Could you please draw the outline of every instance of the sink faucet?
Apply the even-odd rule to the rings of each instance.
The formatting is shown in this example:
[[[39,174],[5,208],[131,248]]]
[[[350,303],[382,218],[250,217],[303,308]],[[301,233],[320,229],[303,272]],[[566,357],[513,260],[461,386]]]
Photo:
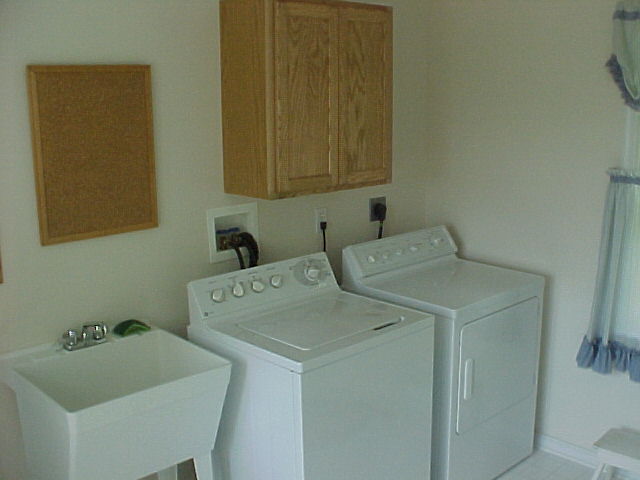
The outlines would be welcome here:
[[[108,331],[107,325],[101,322],[93,324],[84,324],[80,332],[74,329],[70,329],[64,332],[60,342],[65,350],[72,351],[84,348],[105,342]]]

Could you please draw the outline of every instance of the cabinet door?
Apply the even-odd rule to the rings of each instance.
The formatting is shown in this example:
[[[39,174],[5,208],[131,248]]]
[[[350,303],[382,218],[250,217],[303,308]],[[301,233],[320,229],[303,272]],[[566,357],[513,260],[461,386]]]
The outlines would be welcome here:
[[[392,11],[388,7],[349,4],[340,8],[339,37],[340,73],[340,135],[339,139],[340,159],[340,184],[377,183],[387,183],[391,181],[392,85]]]
[[[220,13],[220,49],[223,151],[224,155],[224,184],[226,193],[266,198],[272,194],[273,177],[271,173],[271,142],[267,141],[273,113],[267,100],[269,96],[266,80],[268,74],[266,53],[268,24],[265,18],[265,0],[221,0],[219,5]]]
[[[338,128],[338,52],[338,16],[336,8],[326,4],[283,0],[276,2],[275,23],[275,48],[276,174],[276,187],[280,196],[306,191],[323,191],[338,184],[337,148]]]

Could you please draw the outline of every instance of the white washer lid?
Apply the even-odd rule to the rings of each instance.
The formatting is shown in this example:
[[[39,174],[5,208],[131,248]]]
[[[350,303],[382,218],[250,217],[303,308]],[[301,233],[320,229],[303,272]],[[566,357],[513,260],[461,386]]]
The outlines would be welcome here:
[[[405,268],[368,278],[363,281],[364,286],[388,293],[383,298],[405,305],[444,315],[455,316],[457,311],[470,307],[480,306],[487,302],[508,305],[515,301],[524,294],[543,287],[544,280],[541,276],[461,259],[454,257],[450,258],[423,263],[410,268]]]
[[[252,320],[239,323],[238,327],[256,334],[285,344],[301,350],[312,350],[329,344],[385,325],[401,319],[397,312],[389,312],[389,308],[382,308],[382,304],[374,303],[358,298],[335,297],[328,300],[326,304],[321,304],[319,310],[310,309],[310,305],[306,304],[291,308],[283,312],[274,312],[262,315]]]
[[[247,354],[258,357],[296,372],[301,373],[400,338],[433,326],[434,318],[422,312],[341,291],[329,294],[313,296],[295,303],[282,302],[277,306],[266,307],[207,321],[205,330],[193,331],[193,335],[214,335],[214,340],[227,344],[227,348],[237,349]]]

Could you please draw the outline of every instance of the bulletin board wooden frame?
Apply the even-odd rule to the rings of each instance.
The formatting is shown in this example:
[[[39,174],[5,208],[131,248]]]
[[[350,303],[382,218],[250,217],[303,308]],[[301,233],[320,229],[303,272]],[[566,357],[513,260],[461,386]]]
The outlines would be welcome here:
[[[27,69],[37,201],[41,244],[48,245],[156,227],[158,223],[155,171],[150,65],[29,65]]]

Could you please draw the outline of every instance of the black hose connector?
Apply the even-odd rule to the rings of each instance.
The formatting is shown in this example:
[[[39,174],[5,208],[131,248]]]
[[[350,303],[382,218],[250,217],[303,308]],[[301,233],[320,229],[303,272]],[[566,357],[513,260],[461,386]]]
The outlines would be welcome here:
[[[247,232],[233,233],[229,238],[228,245],[235,250],[238,260],[241,269],[247,268],[245,265],[240,248],[245,247],[249,254],[249,263],[248,268],[250,268],[258,265],[259,253],[258,245],[253,236]]]

